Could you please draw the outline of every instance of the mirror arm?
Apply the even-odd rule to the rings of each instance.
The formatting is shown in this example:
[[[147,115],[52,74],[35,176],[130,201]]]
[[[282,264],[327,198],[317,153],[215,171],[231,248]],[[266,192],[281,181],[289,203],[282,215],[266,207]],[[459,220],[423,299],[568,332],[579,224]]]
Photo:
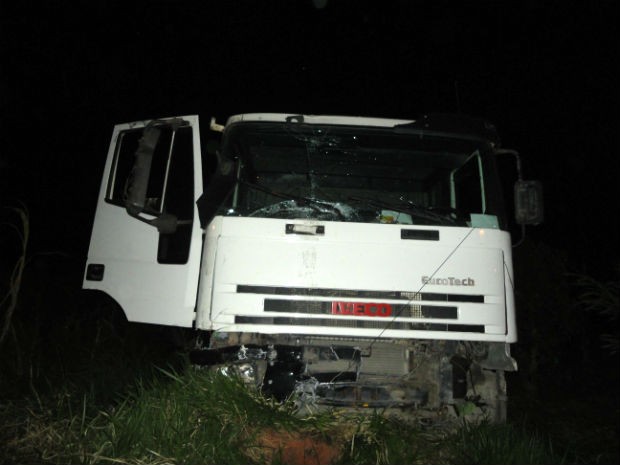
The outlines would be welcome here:
[[[511,149],[499,148],[495,150],[495,154],[500,155],[513,155],[516,160],[517,176],[519,181],[523,181],[522,172],[522,168],[520,155],[518,151]]]

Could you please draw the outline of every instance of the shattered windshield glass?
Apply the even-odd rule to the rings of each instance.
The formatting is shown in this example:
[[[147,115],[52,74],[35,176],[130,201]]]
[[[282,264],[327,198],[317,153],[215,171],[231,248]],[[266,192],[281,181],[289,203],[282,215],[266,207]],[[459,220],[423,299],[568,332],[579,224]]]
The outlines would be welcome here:
[[[487,168],[486,148],[481,142],[419,134],[401,134],[387,128],[289,123],[245,122],[230,128],[223,143],[222,156],[235,162],[236,182],[217,214],[267,218],[310,219],[332,221],[440,225],[465,225],[470,223],[471,214],[487,214],[487,197],[490,186],[484,182],[494,171]]]

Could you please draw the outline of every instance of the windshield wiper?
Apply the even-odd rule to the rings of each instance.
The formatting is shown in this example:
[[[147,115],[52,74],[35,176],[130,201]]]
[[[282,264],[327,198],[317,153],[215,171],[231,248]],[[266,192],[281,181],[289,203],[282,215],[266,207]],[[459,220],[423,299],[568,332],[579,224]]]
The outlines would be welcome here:
[[[258,190],[267,194],[287,200],[292,200],[302,206],[307,206],[319,213],[323,212],[318,206],[326,207],[337,215],[339,219],[343,221],[346,219],[342,212],[333,204],[320,200],[307,197],[299,196],[293,194],[283,193],[260,185],[255,183],[250,183],[242,180],[238,180],[239,183],[247,187]]]
[[[411,215],[411,216],[431,221],[435,221],[441,224],[446,224],[451,225],[457,223],[454,219],[449,217],[432,211],[425,207],[418,206],[408,202],[406,206],[400,205],[396,205],[381,201],[360,197],[349,197],[349,200],[355,200],[353,201],[363,202],[372,207],[380,209],[387,209]]]

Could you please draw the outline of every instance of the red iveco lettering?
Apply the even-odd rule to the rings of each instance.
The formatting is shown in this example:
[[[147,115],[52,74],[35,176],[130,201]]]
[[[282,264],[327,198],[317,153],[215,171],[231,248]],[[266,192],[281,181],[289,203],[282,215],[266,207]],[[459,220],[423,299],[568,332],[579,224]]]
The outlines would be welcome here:
[[[332,308],[331,313],[334,315],[351,315],[375,317],[387,317],[392,315],[392,308],[390,304],[382,303],[345,302],[335,301],[332,304]]]

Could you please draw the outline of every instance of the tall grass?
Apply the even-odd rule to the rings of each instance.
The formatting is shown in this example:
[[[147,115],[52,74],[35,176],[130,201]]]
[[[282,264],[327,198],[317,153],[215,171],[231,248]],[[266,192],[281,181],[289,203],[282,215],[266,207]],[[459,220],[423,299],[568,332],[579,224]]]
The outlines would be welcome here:
[[[566,464],[566,456],[557,454],[553,449],[551,442],[539,434],[511,424],[499,425],[491,425],[487,423],[479,423],[477,424],[464,424],[452,438],[451,445],[451,463],[455,465],[489,465],[502,464],[509,465],[532,464]]]
[[[37,461],[58,464],[195,464],[310,463],[373,464],[534,464],[565,463],[563,457],[555,455],[550,445],[538,436],[511,426],[465,425],[455,434],[432,432],[399,419],[379,414],[346,415],[335,412],[326,412],[302,418],[294,414],[292,402],[281,404],[265,398],[239,380],[214,373],[189,368],[183,372],[159,371],[165,376],[148,381],[140,381],[114,406],[89,415],[86,394],[79,409],[58,397],[58,404],[39,411],[26,410],[22,418],[27,423],[21,434],[10,437],[4,435],[9,444],[2,457],[6,463],[23,463]],[[286,448],[302,444],[303,462]],[[330,462],[320,462],[318,449],[328,450]],[[4,410],[2,419],[15,418],[17,413]]]
[[[159,380],[149,385],[139,384],[137,388],[114,412],[101,416],[102,427],[96,430],[91,442],[104,445],[97,453],[92,455],[93,463],[98,463],[103,456],[120,457],[133,463],[154,462],[164,459],[176,463],[247,463],[253,448],[257,447],[257,435],[266,428],[274,428],[292,430],[299,429],[303,424],[288,411],[286,405],[277,404],[248,389],[240,380],[227,378],[222,375],[188,370],[182,375],[167,372],[169,380]]]
[[[7,209],[19,218],[19,225],[14,221],[3,221],[1,225],[12,229],[19,239],[19,244],[20,248],[17,260],[12,270],[7,290],[3,296],[0,296],[0,347],[2,346],[9,333],[12,328],[12,319],[17,306],[26,259],[27,249],[29,239],[30,225],[28,209],[23,205],[20,207],[11,207]]]
[[[602,282],[590,276],[583,274],[573,274],[569,275],[575,280],[575,286],[578,293],[577,298],[577,305],[589,312],[597,314],[602,320],[606,330],[600,336],[601,344],[604,349],[613,355],[617,355],[620,351],[620,264],[616,264],[616,274],[613,280]]]

